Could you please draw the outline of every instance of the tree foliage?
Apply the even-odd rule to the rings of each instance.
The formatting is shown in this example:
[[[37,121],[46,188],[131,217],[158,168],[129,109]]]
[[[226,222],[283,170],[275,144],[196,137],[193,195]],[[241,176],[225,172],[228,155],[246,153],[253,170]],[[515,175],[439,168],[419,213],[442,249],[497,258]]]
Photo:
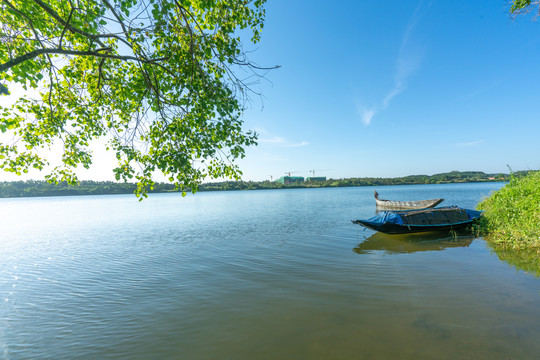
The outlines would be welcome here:
[[[536,9],[536,13],[535,18],[539,15],[540,15],[540,1],[536,0],[512,0],[511,3],[510,11],[511,13],[516,15],[525,13],[529,13]]]
[[[240,35],[248,34],[252,42],[258,42],[264,22],[264,0],[0,0],[0,93],[7,94],[14,83],[22,85],[28,92],[12,106],[0,106],[0,131],[14,140],[0,143],[0,168],[19,174],[34,168],[41,170],[49,164],[42,151],[56,143],[62,144],[61,165],[54,167],[46,177],[50,181],[77,182],[74,169],[79,166],[88,168],[92,162],[91,141],[100,138],[107,138],[107,148],[116,154],[118,165],[114,170],[117,180],[135,180],[138,184],[137,194],[145,195],[154,183],[155,174],[161,172],[180,190],[189,188],[195,191],[202,179],[225,177],[239,179],[241,172],[233,160],[243,157],[247,146],[256,144],[256,133],[243,129],[241,116],[249,90],[249,83],[264,70],[249,62],[242,46]]]

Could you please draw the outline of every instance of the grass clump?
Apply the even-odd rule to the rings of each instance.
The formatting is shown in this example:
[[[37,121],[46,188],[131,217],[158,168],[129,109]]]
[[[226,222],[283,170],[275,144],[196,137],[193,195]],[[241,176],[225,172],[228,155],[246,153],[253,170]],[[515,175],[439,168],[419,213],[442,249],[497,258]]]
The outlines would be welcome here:
[[[477,208],[484,211],[484,216],[478,225],[481,234],[487,235],[488,239],[508,248],[519,250],[533,250],[540,254],[540,171],[533,171],[521,177],[512,176],[510,182],[479,204]]]

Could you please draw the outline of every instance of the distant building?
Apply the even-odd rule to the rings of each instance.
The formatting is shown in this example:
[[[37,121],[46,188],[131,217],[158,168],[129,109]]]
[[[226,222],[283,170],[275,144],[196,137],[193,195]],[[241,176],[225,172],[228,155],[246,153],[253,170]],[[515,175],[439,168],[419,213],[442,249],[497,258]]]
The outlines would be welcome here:
[[[292,184],[303,183],[304,181],[304,177],[288,176],[282,176],[284,177],[280,177],[280,179],[276,181],[283,184]]]
[[[308,177],[306,180],[306,181],[311,182],[323,182],[327,180],[327,178],[325,177]]]

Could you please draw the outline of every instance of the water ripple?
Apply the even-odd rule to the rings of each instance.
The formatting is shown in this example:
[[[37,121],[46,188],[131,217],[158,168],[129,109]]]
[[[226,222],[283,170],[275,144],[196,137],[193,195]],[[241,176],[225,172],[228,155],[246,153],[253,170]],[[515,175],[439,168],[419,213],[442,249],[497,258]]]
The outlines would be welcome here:
[[[535,335],[540,331],[540,282],[535,278],[513,271],[491,254],[481,239],[399,241],[375,236],[350,223],[353,218],[372,216],[372,188],[318,189],[299,191],[206,193],[181,199],[172,195],[158,195],[140,204],[125,196],[55,199],[0,200],[0,209],[8,224],[0,242],[0,357],[7,359],[53,358],[58,359],[171,359],[380,358],[467,358],[472,352],[481,359],[504,357],[527,358],[540,353]],[[463,187],[443,187],[452,200],[479,198],[491,188],[467,185]],[[430,198],[442,187],[425,186],[426,196]],[[397,190],[418,192],[421,187],[402,187]]]

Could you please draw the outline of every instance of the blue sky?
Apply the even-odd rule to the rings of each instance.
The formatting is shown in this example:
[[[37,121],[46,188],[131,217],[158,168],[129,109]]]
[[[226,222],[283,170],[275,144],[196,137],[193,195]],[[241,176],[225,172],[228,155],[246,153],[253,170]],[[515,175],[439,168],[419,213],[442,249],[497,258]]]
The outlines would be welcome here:
[[[245,115],[245,128],[259,132],[259,146],[247,150],[247,157],[239,162],[245,180],[276,179],[288,172],[301,176],[311,176],[310,170],[316,170],[315,175],[333,178],[366,177],[395,177],[416,174],[432,174],[456,170],[462,171],[477,170],[490,173],[508,172],[507,164],[515,170],[540,169],[540,20],[535,22],[527,14],[511,20],[506,0],[461,2],[451,1],[370,1],[268,0],[265,26],[260,43],[251,49],[250,59],[262,66],[280,65],[280,69],[271,71],[254,90],[263,92],[263,99],[254,96]],[[95,164],[90,171],[80,172],[81,179],[113,180],[114,156],[105,157],[102,151],[96,149]],[[6,173],[0,173],[0,180],[18,180]],[[30,178],[41,178],[45,174],[33,173]]]
[[[240,162],[246,180],[261,180],[279,177],[290,171],[300,176],[311,176],[310,170],[319,170],[314,174],[334,178],[359,177],[391,177],[415,174],[431,174],[455,170],[463,171],[508,172],[507,164],[515,170],[540,168],[540,24],[526,14],[511,20],[505,1],[452,2],[448,1],[405,1],[385,2],[363,1],[300,1],[270,0],[267,4],[267,16],[262,41],[251,58],[262,66],[281,65],[280,69],[268,73],[260,88],[264,95],[262,102],[255,97],[245,117],[246,127],[260,132],[259,147],[248,150],[246,159]]]

